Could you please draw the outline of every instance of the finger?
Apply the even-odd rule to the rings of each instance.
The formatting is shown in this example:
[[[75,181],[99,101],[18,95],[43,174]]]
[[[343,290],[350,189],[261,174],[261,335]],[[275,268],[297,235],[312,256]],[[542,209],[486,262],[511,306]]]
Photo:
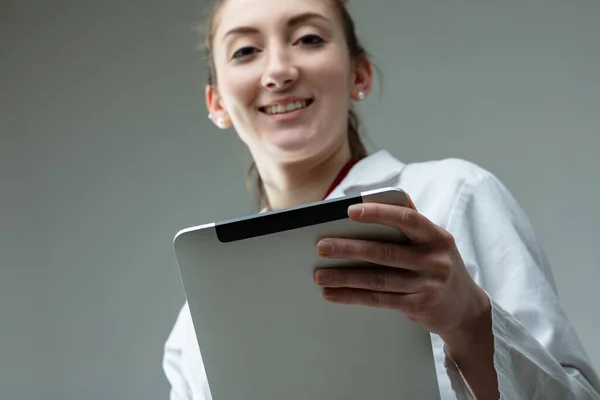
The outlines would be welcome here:
[[[403,296],[407,296],[409,295],[394,293],[373,291],[367,290],[347,288],[325,288],[323,291],[323,297],[328,301],[333,303],[353,305],[361,305],[371,307],[383,308],[399,310],[402,303]]]
[[[319,241],[318,246],[318,254],[324,257],[336,259],[349,259],[362,261],[388,267],[400,268],[410,270],[419,270],[424,268],[426,262],[424,248],[416,246],[405,246],[382,242],[360,240],[355,239],[331,238]]]
[[[412,199],[408,193],[405,193],[409,204],[409,207],[414,210],[418,212],[418,210],[415,204]]]
[[[423,215],[412,209],[407,207],[375,203],[365,203],[350,206],[348,212],[349,217],[359,222],[370,223],[376,223],[395,227],[401,230],[409,239],[413,243],[423,244],[446,243],[449,239],[449,233],[433,223]]]
[[[316,271],[314,279],[317,284],[323,287],[334,288],[346,288],[363,289],[382,292],[401,293],[416,293],[423,287],[424,277],[408,271],[404,271],[389,269],[368,269],[364,270],[354,269],[339,269],[327,268]]]
[[[323,296],[327,301],[338,304],[357,305],[380,308],[392,309],[402,312],[405,316],[414,321],[419,319],[426,315],[428,308],[428,303],[421,294],[404,294],[384,292],[347,288],[323,288]]]

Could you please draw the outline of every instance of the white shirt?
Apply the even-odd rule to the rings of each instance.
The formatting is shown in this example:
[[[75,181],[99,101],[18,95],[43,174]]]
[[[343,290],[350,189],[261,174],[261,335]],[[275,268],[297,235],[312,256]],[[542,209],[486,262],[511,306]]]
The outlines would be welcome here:
[[[488,293],[492,306],[492,326],[495,345],[494,363],[502,399],[517,400],[550,399],[600,399],[600,383],[573,328],[560,305],[554,280],[548,262],[524,212],[501,182],[491,173],[472,163],[457,158],[404,165],[386,151],[380,151],[358,162],[328,198],[334,198],[389,186],[398,187],[409,193],[420,213],[452,234],[471,277]],[[163,367],[171,386],[171,400],[212,400],[188,307],[184,304],[165,346]],[[455,363],[445,354],[443,341],[432,333],[432,340],[441,399],[472,399],[472,394]]]

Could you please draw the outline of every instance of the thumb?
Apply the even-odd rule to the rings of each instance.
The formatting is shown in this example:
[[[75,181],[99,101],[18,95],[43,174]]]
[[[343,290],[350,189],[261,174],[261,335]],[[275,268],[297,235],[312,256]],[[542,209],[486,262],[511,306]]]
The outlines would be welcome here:
[[[407,199],[408,199],[409,207],[414,210],[418,212],[417,208],[412,199],[408,193],[406,193]]]

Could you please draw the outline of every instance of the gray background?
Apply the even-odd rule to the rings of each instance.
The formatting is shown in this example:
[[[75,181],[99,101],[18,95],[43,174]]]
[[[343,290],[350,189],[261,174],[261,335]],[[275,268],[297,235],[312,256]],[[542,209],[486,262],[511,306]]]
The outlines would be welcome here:
[[[251,213],[253,204],[244,187],[244,172],[248,159],[233,131],[221,132],[208,123],[203,101],[205,69],[192,27],[201,17],[201,1],[116,0],[98,1],[76,0],[2,0],[0,7],[0,397],[6,399],[165,399],[169,390],[161,369],[162,345],[184,299],[171,245],[173,234],[184,226]],[[425,0],[406,2],[378,0],[374,2],[351,1],[360,34],[383,74],[384,91],[360,106],[371,149],[386,148],[406,162],[449,157],[468,158],[499,175],[527,212],[551,260],[565,307],[596,366],[600,367],[598,289],[600,270],[597,256],[600,220],[600,163],[595,160],[600,144],[600,3],[596,0],[519,0],[493,1]]]

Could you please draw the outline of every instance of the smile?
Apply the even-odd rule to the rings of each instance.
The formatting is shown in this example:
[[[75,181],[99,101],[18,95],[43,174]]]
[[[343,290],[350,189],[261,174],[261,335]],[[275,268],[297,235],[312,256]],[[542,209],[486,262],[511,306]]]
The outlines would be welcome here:
[[[302,100],[292,101],[282,104],[272,105],[264,107],[259,108],[260,111],[270,115],[284,114],[289,113],[308,107],[314,101],[311,99],[307,100]]]

